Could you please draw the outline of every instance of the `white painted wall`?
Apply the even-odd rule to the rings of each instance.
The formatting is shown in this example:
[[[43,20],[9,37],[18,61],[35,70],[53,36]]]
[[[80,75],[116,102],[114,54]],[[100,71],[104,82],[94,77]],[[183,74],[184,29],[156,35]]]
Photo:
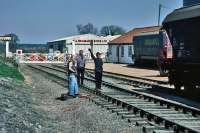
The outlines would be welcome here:
[[[118,45],[109,45],[109,57],[108,55],[109,62],[115,63],[119,63],[118,62],[117,49]]]
[[[12,54],[9,50],[9,41],[6,41],[6,57],[12,57]]]
[[[111,49],[109,56],[109,61],[113,63],[119,63],[132,64],[134,63],[132,59],[132,55],[129,55],[129,47],[131,47],[132,53],[133,55],[133,46],[131,45],[109,45],[109,49]],[[119,58],[117,55],[117,47],[119,47]],[[122,56],[122,47],[124,47],[124,56]]]
[[[133,49],[131,45],[121,45],[119,49],[119,59],[120,63],[131,64],[133,64],[132,57],[132,53],[130,56],[129,54],[129,50],[128,50],[130,46],[133,52]],[[121,53],[122,47],[124,47],[124,56],[122,56],[122,51]]]
[[[95,55],[97,51],[98,52],[102,53],[102,58],[105,58],[107,54],[108,50],[108,42],[109,42],[116,38],[120,36],[121,35],[109,36],[105,36],[107,37],[101,36],[99,36],[91,34],[85,34],[83,35],[79,35],[63,38],[62,38],[48,42],[48,43],[52,43],[62,41],[66,40],[65,41],[65,44],[62,45],[66,45],[68,55],[69,54],[75,54],[79,53],[79,50],[83,50],[85,55],[88,57],[90,57],[90,55],[88,49],[91,48],[91,41],[93,41],[93,51]],[[75,42],[75,47],[73,47],[72,42]],[[56,45],[56,43],[55,44],[52,45]]]
[[[98,52],[102,53],[102,58],[105,58],[105,56],[108,50],[108,46],[106,43],[105,45],[101,44],[94,44],[93,51],[93,52],[95,56],[96,52]],[[88,50],[90,47],[91,49],[91,45],[89,44],[75,44],[75,54],[78,54],[79,52],[79,50],[83,50],[85,55],[86,55],[86,57],[90,58],[90,54]],[[66,46],[68,49],[68,54],[73,54],[72,50],[73,52],[72,44],[66,44]]]

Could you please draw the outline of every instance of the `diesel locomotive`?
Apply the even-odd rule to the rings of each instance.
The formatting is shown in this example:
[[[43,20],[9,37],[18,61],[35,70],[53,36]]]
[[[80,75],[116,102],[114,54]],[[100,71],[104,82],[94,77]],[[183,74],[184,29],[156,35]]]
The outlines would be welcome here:
[[[200,86],[200,5],[194,5],[196,6],[185,7],[175,10],[171,13],[167,15],[163,22],[162,27],[160,34],[166,33],[165,35],[166,39],[162,42],[166,44],[164,46],[161,50],[161,55],[159,59],[159,65],[163,67],[163,69],[165,69],[169,71],[168,76],[170,84],[172,84],[175,86],[176,90],[182,90],[189,91],[194,93],[198,92],[199,94]]]
[[[160,60],[163,58],[170,58],[164,56],[169,56],[169,51],[168,54],[164,53],[164,48],[169,48],[169,40],[167,43],[168,37],[165,31],[163,30],[158,31],[150,32],[146,32],[138,34],[133,38],[134,54],[133,59],[136,65],[138,64],[142,65],[146,64],[150,64],[156,66],[156,67],[158,66],[160,73],[161,76],[166,76],[168,72],[168,70],[163,66],[163,62],[165,62],[165,60]],[[159,66],[158,64],[159,62]]]

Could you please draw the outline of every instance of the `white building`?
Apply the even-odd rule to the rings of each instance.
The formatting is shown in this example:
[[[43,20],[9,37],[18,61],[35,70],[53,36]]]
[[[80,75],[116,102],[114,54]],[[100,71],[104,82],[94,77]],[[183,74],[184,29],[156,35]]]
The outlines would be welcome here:
[[[103,37],[105,36],[99,36],[92,34],[86,34],[82,35],[78,35],[62,38],[47,42],[49,50],[49,52],[61,51],[59,52],[63,53],[72,54],[76,54],[80,51],[78,50],[83,50],[86,56],[89,57],[90,57],[88,50],[90,48],[92,49],[94,53],[98,52],[102,53],[102,57],[106,57],[108,50],[108,42],[109,42],[118,37],[119,37],[119,35],[113,36],[109,36]]]
[[[134,62],[132,58],[132,57],[134,54],[134,46],[132,42],[133,39],[135,35],[136,35],[143,32],[147,32],[158,31],[160,27],[156,26],[154,26],[152,27],[136,28],[126,33],[125,33],[119,37],[109,42],[109,49],[108,58],[109,62],[116,63],[133,64]]]
[[[9,48],[10,48],[9,44],[10,44],[11,39],[12,41],[12,37],[8,36],[0,36],[0,41],[6,42],[5,43],[5,50],[1,50],[4,51],[5,51],[5,57],[12,57],[12,53],[11,53]],[[1,45],[4,45],[2,44],[4,43],[0,44]],[[4,48],[3,46],[1,47]]]

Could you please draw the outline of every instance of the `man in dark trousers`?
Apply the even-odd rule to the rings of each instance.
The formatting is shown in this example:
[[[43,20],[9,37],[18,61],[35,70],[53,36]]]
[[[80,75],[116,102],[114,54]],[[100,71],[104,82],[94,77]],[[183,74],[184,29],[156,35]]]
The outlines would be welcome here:
[[[92,49],[88,49],[91,54],[92,59],[94,60],[95,66],[95,77],[96,85],[96,89],[101,89],[102,76],[103,70],[103,62],[101,58],[101,55],[98,51],[96,54],[96,58],[94,55],[92,51],[90,50]]]
[[[83,50],[80,50],[78,55],[76,56],[77,70],[77,75],[78,83],[79,85],[83,85],[84,76],[85,66],[86,60],[83,53]]]

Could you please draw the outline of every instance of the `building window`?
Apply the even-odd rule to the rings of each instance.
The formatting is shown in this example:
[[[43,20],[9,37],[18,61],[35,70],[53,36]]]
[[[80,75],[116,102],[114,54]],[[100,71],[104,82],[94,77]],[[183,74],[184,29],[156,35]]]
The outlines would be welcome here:
[[[121,57],[124,57],[124,46],[121,46]]]
[[[132,57],[132,46],[128,46],[128,56],[131,57]]]
[[[116,56],[119,57],[119,46],[116,46]]]
[[[112,55],[112,46],[109,46],[109,55]]]

